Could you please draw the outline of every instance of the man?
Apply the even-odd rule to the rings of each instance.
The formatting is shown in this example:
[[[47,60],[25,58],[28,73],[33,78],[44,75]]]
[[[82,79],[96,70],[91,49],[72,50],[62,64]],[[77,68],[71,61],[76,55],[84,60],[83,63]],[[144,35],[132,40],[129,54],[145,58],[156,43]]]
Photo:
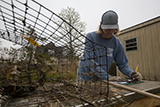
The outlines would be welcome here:
[[[127,64],[128,62],[122,43],[119,41],[115,35],[119,30],[118,21],[118,17],[117,13],[111,10],[109,10],[102,15],[101,22],[99,28],[97,32],[93,32],[89,33],[86,35],[85,44],[85,48],[83,56],[81,58],[77,71],[77,80],[97,81],[98,79],[107,80],[108,77],[110,77],[110,75],[107,76],[107,72],[113,61],[115,60],[116,64],[117,65],[119,70],[125,75],[131,78],[135,78],[139,80],[143,78],[139,72],[135,72],[132,70],[130,68]],[[101,46],[105,46],[107,48],[100,48]]]

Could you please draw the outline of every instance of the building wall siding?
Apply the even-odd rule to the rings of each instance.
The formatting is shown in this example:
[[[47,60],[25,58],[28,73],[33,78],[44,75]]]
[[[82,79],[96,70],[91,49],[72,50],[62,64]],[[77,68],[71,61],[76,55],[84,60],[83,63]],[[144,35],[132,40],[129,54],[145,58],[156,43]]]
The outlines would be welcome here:
[[[145,80],[153,80],[160,81],[160,21],[153,23],[154,22],[158,20],[156,19],[148,22],[144,23],[141,25],[135,26],[136,30],[133,30],[133,27],[131,31],[130,32],[127,28],[128,31],[125,33],[123,33],[116,37],[122,42],[125,50],[125,40],[128,39],[132,38],[137,37],[138,46],[138,50],[134,51],[132,51],[126,52],[127,57],[129,62],[128,64],[132,70],[135,70],[137,65],[139,65],[139,69],[138,70],[142,75]],[[117,74],[118,76],[122,76],[121,72],[117,70]],[[160,17],[157,19],[160,20]],[[150,23],[152,22],[153,24]],[[148,26],[146,25],[149,24]],[[144,27],[142,26],[145,25]],[[138,28],[139,27],[141,28]]]

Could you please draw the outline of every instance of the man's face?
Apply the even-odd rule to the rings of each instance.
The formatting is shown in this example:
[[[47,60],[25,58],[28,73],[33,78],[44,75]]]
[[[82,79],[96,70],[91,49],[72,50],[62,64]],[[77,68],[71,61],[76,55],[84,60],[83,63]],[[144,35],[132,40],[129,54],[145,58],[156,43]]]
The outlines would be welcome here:
[[[109,39],[114,35],[115,29],[102,29],[104,34],[101,36],[107,39]]]

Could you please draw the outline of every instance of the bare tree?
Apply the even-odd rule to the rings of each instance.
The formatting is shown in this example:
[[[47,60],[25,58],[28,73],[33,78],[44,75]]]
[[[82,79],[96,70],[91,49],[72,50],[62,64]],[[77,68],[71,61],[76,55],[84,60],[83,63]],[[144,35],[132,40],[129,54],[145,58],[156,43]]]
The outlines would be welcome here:
[[[70,7],[66,7],[68,8],[66,9],[63,8],[59,14],[59,16],[63,18],[66,22],[69,22],[67,23],[63,23],[62,20],[58,20],[57,22],[62,26],[60,27],[62,35],[61,36],[62,39],[64,40],[67,53],[66,51],[65,54],[67,54],[67,58],[68,57],[70,61],[74,61],[73,60],[76,56],[76,48],[83,45],[82,43],[82,39],[85,39],[78,33],[84,34],[85,32],[86,27],[86,23],[85,22],[81,22],[80,15],[76,10],[75,12],[75,9]],[[75,29],[72,28],[74,27]]]
[[[80,15],[76,10],[75,12],[75,9],[70,7],[66,7],[68,8],[66,9],[63,8],[59,14],[60,18],[61,17],[71,25],[76,28],[76,29],[82,33],[84,33],[86,28],[86,23],[85,22],[81,22]],[[66,25],[63,27],[65,27],[67,31],[71,31],[72,28],[70,26]]]

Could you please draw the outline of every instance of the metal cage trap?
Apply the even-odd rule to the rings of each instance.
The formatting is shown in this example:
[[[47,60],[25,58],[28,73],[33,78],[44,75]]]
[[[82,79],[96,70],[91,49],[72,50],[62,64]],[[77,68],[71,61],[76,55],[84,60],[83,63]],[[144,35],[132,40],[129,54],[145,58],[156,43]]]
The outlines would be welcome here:
[[[13,52],[19,55],[27,55],[20,58],[13,57],[16,59],[14,61],[10,61],[6,60],[1,57],[0,66],[0,80],[1,96],[0,101],[4,100],[4,96],[10,96],[6,98],[6,103],[1,102],[1,105],[7,107],[57,107],[55,106],[64,107],[68,107],[72,106],[77,107],[85,106],[89,107],[92,106],[103,107],[117,105],[120,103],[125,102],[123,99],[124,96],[120,92],[113,88],[107,83],[104,83],[95,79],[95,77],[99,77],[100,80],[102,76],[101,71],[95,74],[92,72],[86,72],[84,70],[78,74],[77,81],[73,78],[76,74],[77,68],[82,69],[87,69],[87,67],[94,69],[97,67],[107,67],[108,69],[107,48],[100,44],[94,43],[93,47],[87,46],[87,42],[94,42],[87,38],[82,34],[75,28],[63,19],[53,12],[37,2],[33,0],[0,0],[0,38],[13,42],[13,43],[21,45],[23,47]],[[102,65],[102,64],[97,65],[95,62],[102,59],[106,59],[106,64]],[[97,58],[95,54],[100,51],[104,51]],[[85,64],[78,66],[79,60]],[[80,59],[83,54],[89,57]],[[89,63],[92,59],[93,63]],[[85,47],[86,44],[87,50]]]

